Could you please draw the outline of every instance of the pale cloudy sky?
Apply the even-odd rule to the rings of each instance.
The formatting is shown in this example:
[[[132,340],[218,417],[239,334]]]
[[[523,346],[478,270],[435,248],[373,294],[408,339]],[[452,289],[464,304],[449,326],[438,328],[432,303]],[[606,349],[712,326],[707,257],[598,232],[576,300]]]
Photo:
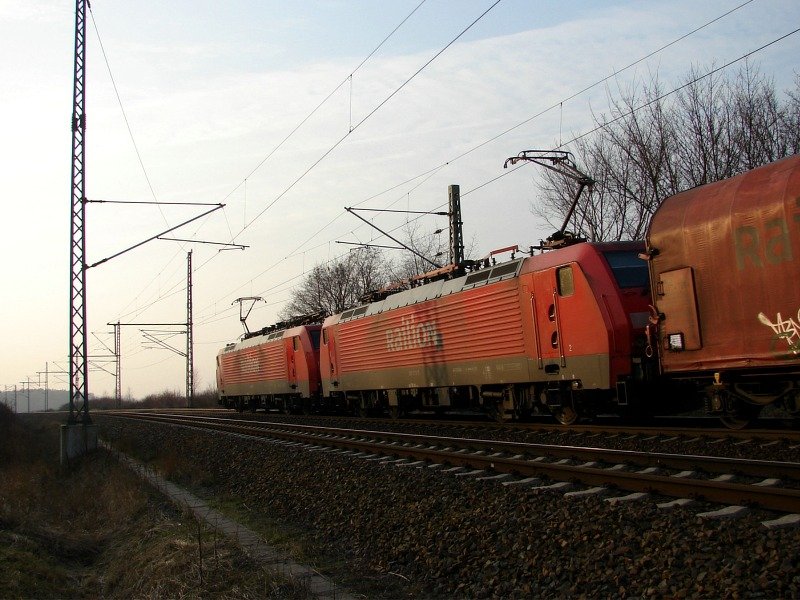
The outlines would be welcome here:
[[[522,169],[484,186],[503,173],[503,160],[526,148],[547,148],[590,129],[592,112],[606,111],[608,93],[657,71],[665,89],[672,89],[692,66],[721,65],[800,27],[800,1],[755,0],[627,71],[625,66],[742,4],[718,0],[641,2],[619,0],[559,2],[504,0],[371,116],[373,110],[494,2],[492,0],[426,0],[391,38],[260,168],[253,170],[419,4],[421,0],[235,1],[113,2],[94,0],[87,35],[87,198],[225,203],[227,208],[172,234],[176,237],[249,244],[249,250],[218,253],[214,246],[157,241],[87,272],[89,330],[111,347],[108,322],[185,322],[186,251],[194,249],[195,360],[199,390],[213,383],[215,352],[242,333],[234,298],[255,295],[265,298],[248,320],[252,330],[272,323],[306,270],[349,249],[334,241],[371,241],[375,234],[342,209],[354,205],[430,210],[446,202],[448,184],[461,184],[465,234],[481,253],[511,244],[530,245],[551,232],[529,210],[537,200],[533,169]],[[68,364],[70,157],[74,4],[66,0],[0,1],[0,102],[4,119],[1,152],[3,195],[0,392],[49,366]],[[93,263],[199,213],[197,208],[92,205],[87,210],[87,262]],[[123,391],[138,397],[166,389],[183,391],[185,359],[165,351],[144,349],[138,327],[122,329]],[[800,56],[800,33],[755,54],[752,60],[783,89],[791,86]],[[143,174],[99,46],[95,21],[150,184]],[[114,378],[100,371],[89,375],[92,394],[113,394]],[[405,217],[381,215],[375,221],[383,230],[398,226]],[[356,124],[356,129],[302,179],[297,180]],[[558,105],[589,85],[617,72],[616,78]],[[431,216],[423,225],[429,231],[447,224]],[[106,353],[95,337],[90,336],[90,353]]]

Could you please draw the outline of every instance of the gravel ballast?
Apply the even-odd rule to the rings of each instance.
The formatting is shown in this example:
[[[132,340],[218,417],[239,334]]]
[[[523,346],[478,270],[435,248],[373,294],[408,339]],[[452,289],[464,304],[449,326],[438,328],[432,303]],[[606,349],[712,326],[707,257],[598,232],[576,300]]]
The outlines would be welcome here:
[[[660,510],[652,499],[610,504],[603,495],[566,499],[563,494],[445,474],[432,469],[403,468],[331,453],[182,428],[100,417],[101,434],[112,444],[146,458],[169,457],[180,464],[192,465],[183,476],[201,487],[206,496],[237,499],[251,510],[301,531],[318,551],[345,562],[352,578],[385,582],[380,595],[485,598],[576,596],[601,597],[800,597],[800,528],[768,530],[760,523],[776,515],[754,510],[732,521],[697,518],[696,514],[720,506],[700,503],[670,511]]]

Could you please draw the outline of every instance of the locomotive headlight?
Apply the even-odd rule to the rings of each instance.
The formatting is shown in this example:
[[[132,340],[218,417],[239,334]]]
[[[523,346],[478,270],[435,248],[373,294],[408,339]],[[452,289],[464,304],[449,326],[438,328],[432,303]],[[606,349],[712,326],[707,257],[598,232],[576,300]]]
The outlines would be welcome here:
[[[685,349],[684,340],[684,335],[681,331],[677,333],[668,333],[668,349],[671,351],[681,351]]]

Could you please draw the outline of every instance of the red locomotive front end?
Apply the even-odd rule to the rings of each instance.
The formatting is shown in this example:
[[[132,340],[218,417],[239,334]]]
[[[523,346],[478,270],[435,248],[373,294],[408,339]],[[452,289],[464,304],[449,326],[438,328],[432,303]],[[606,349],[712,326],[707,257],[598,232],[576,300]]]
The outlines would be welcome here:
[[[722,416],[730,425],[741,425],[757,415],[761,407],[779,400],[794,415],[800,411],[800,273],[800,155],[796,155],[726,180],[701,186],[666,199],[653,217],[647,239],[653,293],[659,326],[660,363],[664,373],[695,380],[705,391],[708,411]]]
[[[641,376],[641,365],[632,361],[632,348],[641,347],[649,304],[646,266],[635,257],[644,248],[638,243],[598,244],[582,243],[543,254],[513,260],[451,279],[434,281],[327,318],[323,325],[320,363],[323,391],[341,405],[363,412],[386,409],[395,414],[417,409],[481,409],[501,418],[520,416],[539,408],[550,410],[563,422],[573,422],[580,412],[592,412],[607,400],[618,399],[626,384]]]
[[[319,357],[320,325],[305,325],[282,329],[268,329],[250,336],[238,343],[228,345],[217,354],[217,381],[221,405],[241,409],[247,408],[253,410],[258,408],[283,410],[287,412],[307,411],[318,405],[320,394]]]

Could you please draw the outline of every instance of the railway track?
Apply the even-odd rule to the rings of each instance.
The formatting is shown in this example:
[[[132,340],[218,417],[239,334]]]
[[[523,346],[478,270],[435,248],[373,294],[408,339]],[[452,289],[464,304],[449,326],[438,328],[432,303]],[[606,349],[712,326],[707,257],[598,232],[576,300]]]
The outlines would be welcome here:
[[[588,486],[585,490],[568,491],[573,494],[606,493],[611,501],[622,501],[648,494],[670,498],[704,500],[730,506],[752,506],[785,513],[800,513],[800,462],[790,462],[623,450],[596,447],[559,445],[372,430],[224,417],[166,413],[121,412],[109,416],[185,426],[246,436],[272,439],[321,451],[338,451],[369,460],[392,461],[399,466],[445,470],[461,476],[492,478],[505,485],[521,485],[547,489],[563,489],[577,485]]]
[[[354,428],[382,428],[401,427],[405,429],[420,427],[487,432],[500,431],[507,432],[555,434],[564,437],[580,437],[598,435],[679,437],[684,439],[701,438],[711,440],[724,440],[741,441],[756,440],[764,442],[784,441],[800,445],[800,429],[787,429],[779,426],[780,420],[747,429],[736,430],[723,427],[716,418],[694,418],[678,419],[671,417],[664,421],[668,424],[630,425],[621,424],[617,419],[602,423],[584,423],[564,425],[538,421],[497,423],[480,416],[470,419],[451,419],[416,417],[402,419],[382,418],[368,418],[334,415],[315,415],[291,416],[278,413],[246,412],[240,414],[240,418],[250,418],[258,420],[297,422],[328,425],[342,423]],[[170,413],[195,415],[228,416],[234,415],[230,409],[169,409]],[[683,421],[682,425],[674,424]]]

